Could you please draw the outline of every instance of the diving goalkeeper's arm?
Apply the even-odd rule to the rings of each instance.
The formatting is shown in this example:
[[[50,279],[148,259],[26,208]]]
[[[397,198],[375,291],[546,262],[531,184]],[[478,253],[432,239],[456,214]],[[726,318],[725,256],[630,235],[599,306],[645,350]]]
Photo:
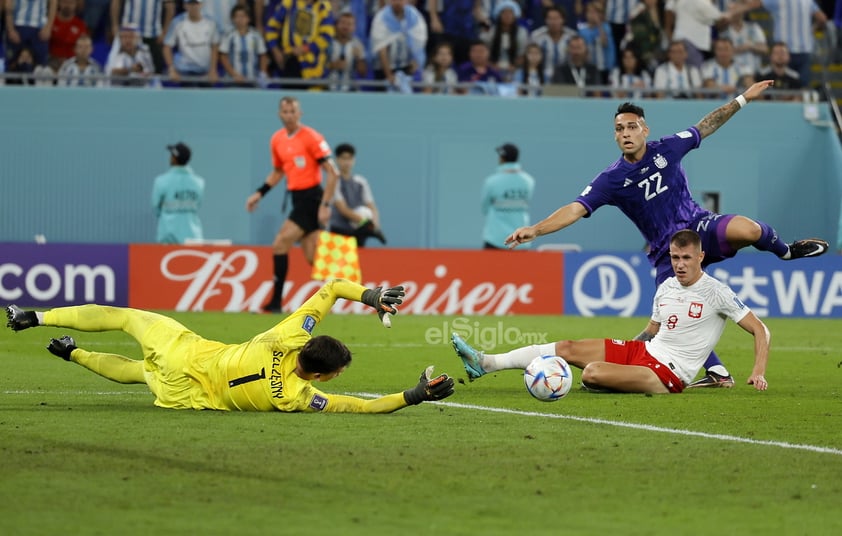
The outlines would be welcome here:
[[[368,400],[346,395],[327,395],[329,400],[325,412],[377,413],[389,413],[411,405],[416,405],[426,401],[437,401],[448,397],[454,393],[454,380],[444,373],[431,379],[433,371],[433,366],[429,366],[422,373],[418,383],[414,387],[400,393],[396,393]]]
[[[374,308],[385,325],[389,327],[384,319],[384,315],[393,315],[398,313],[397,306],[401,304],[405,295],[404,287],[400,286],[384,289],[380,287],[369,289],[359,284],[341,279],[334,279],[327,282],[282,323],[296,322],[298,317],[309,316],[319,322],[327,315],[337,299],[341,298],[366,304]]]

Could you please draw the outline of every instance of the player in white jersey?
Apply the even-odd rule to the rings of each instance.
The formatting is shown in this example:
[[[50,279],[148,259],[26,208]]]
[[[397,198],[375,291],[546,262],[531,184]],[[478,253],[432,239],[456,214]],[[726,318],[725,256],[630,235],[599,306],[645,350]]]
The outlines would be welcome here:
[[[519,348],[502,354],[486,354],[471,347],[455,332],[451,340],[471,380],[490,372],[506,369],[523,369],[536,357],[547,355],[561,355],[569,364],[582,369],[581,382],[586,389],[616,392],[651,393],[679,393],[692,381],[721,337],[727,317],[731,319],[754,337],[754,365],[746,383],[758,390],[766,390],[768,386],[764,376],[768,357],[770,334],[764,323],[740,301],[729,287],[708,275],[702,269],[703,252],[700,237],[694,230],[686,229],[675,232],[670,241],[670,257],[675,275],[664,281],[656,293],[653,303],[653,312],[645,331],[645,340],[587,339],[574,341],[568,340]]]

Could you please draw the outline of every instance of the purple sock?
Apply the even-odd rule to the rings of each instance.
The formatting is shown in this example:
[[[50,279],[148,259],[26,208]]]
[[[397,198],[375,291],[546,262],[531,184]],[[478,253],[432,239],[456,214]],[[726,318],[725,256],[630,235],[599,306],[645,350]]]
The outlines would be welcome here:
[[[757,249],[763,251],[770,251],[779,257],[783,257],[788,252],[789,248],[786,243],[779,239],[777,232],[767,224],[757,221],[761,228],[761,236],[759,240],[752,245]]]

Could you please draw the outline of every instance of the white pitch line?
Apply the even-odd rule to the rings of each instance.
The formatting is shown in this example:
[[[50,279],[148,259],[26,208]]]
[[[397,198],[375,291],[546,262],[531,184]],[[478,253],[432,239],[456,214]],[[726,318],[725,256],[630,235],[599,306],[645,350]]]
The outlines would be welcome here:
[[[538,412],[451,402],[438,401],[429,403],[459,409],[468,409],[496,413],[553,419],[569,420],[579,422],[671,434],[763,446],[770,446],[793,450],[801,450],[842,456],[842,449],[768,440],[760,440],[722,434],[717,434],[620,421],[596,418]],[[46,391],[20,390],[6,390],[1,393],[8,395],[28,395],[35,394],[68,395],[99,395],[108,396],[141,395],[148,396],[152,394],[147,391]],[[365,392],[353,392],[345,394],[353,396],[372,398],[377,398],[384,395]]]
[[[439,401],[428,403],[461,409],[470,409],[495,413],[501,413],[531,417],[540,417],[552,419],[559,419],[618,427],[703,438],[755,445],[770,446],[788,449],[808,451],[842,456],[842,449],[768,440],[759,440],[735,436],[662,427],[651,425],[609,420],[596,418],[537,412],[450,402]],[[382,396],[371,393],[348,393],[355,396],[376,398]]]

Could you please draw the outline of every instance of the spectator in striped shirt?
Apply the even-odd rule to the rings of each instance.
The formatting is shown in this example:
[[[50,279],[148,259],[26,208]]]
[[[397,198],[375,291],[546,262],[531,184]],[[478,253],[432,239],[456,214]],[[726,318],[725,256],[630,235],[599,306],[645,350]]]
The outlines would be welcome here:
[[[518,95],[529,97],[536,97],[541,96],[546,80],[544,76],[542,50],[536,43],[529,43],[526,48],[524,64],[514,73],[513,82],[519,85],[518,90]]]
[[[110,11],[111,19],[112,35],[118,35],[120,26],[134,25],[138,27],[142,41],[149,49],[154,63],[155,72],[162,73],[166,65],[164,60],[163,53],[164,38],[168,33],[175,14],[175,0],[111,0],[111,7]]]
[[[220,61],[226,73],[241,87],[255,87],[259,79],[267,79],[268,59],[267,50],[263,37],[250,25],[251,15],[247,6],[237,4],[230,10],[230,18],[234,27],[223,37],[219,45]]]
[[[614,68],[609,77],[609,82],[612,87],[622,91],[613,91],[614,98],[639,100],[644,97],[649,97],[651,94],[641,91],[652,88],[652,79],[649,73],[644,67],[641,59],[636,50],[633,46],[628,46],[621,52],[621,58],[620,65]]]
[[[422,80],[425,85],[423,92],[429,93],[452,94],[456,92],[455,87],[458,82],[458,76],[453,67],[453,51],[451,45],[446,42],[440,42],[434,50],[431,60],[422,74]]]
[[[370,32],[370,48],[373,58],[374,80],[387,81],[389,88],[400,88],[403,93],[407,91],[407,82],[413,80],[417,74],[420,78],[420,71],[426,63],[426,54],[425,49],[428,37],[428,29],[423,17],[415,7],[408,4],[408,0],[389,0],[389,4],[378,11],[373,20]],[[383,91],[382,86],[375,89]]]
[[[753,80],[753,73],[740,70],[734,61],[734,47],[729,38],[719,37],[714,41],[714,58],[704,62],[701,68],[703,87],[711,89],[718,89],[722,93],[718,95],[708,95],[715,98],[725,98],[736,93],[739,88],[745,88],[747,81]]]
[[[349,91],[357,89],[351,85],[351,80],[367,78],[368,68],[365,47],[355,34],[356,22],[355,16],[349,12],[339,14],[335,24],[335,35],[328,48],[328,77],[331,82],[329,87],[330,91]]]
[[[104,85],[101,79],[91,78],[102,74],[102,69],[98,62],[90,56],[93,51],[93,44],[89,35],[82,35],[76,41],[74,46],[75,56],[64,61],[60,67],[58,73],[59,77],[58,82],[58,86],[91,87],[101,87]]]
[[[773,41],[786,43],[790,58],[789,67],[798,73],[802,84],[809,87],[812,76],[812,55],[815,48],[814,29],[823,28],[827,25],[828,19],[826,15],[819,7],[814,0],[745,0],[750,9],[763,7],[771,14],[773,21]]]
[[[605,21],[603,5],[597,0],[593,0],[585,7],[586,18],[585,22],[579,25],[578,30],[580,35],[584,38],[591,53],[592,59],[600,73],[601,78],[600,83],[606,83],[609,75],[616,65],[617,61],[616,47],[610,25]]]
[[[621,47],[622,41],[626,34],[629,23],[631,22],[632,14],[637,6],[643,2],[639,0],[605,0],[603,20],[609,25],[613,42],[615,46],[614,51],[614,58],[620,57]]]
[[[691,91],[702,86],[701,73],[697,67],[687,64],[687,51],[684,41],[672,41],[668,50],[668,60],[657,67],[654,74],[653,87],[660,90],[657,94],[658,98],[670,97],[675,98],[693,98],[695,94]]]
[[[565,16],[562,10],[556,7],[551,7],[546,10],[544,19],[545,25],[532,32],[530,36],[530,42],[537,44],[541,48],[544,61],[544,79],[550,80],[556,67],[564,63],[567,59],[567,49],[570,38],[578,34],[575,30],[565,25]]]
[[[142,42],[138,29],[136,25],[126,25],[120,29],[118,38],[110,52],[105,67],[105,73],[112,77],[121,77],[121,80],[111,80],[111,85],[124,86],[141,86],[146,85],[148,79],[155,71],[153,60],[148,46]]]
[[[46,65],[48,58],[48,46],[57,9],[57,0],[5,0],[6,51],[8,63],[18,58],[22,49],[29,49],[36,67]]]
[[[735,53],[734,60],[738,68],[746,72],[755,73],[762,67],[763,59],[770,53],[766,35],[758,23],[745,20],[745,13],[740,13],[732,17],[730,24],[719,36],[730,38],[733,44]]]

